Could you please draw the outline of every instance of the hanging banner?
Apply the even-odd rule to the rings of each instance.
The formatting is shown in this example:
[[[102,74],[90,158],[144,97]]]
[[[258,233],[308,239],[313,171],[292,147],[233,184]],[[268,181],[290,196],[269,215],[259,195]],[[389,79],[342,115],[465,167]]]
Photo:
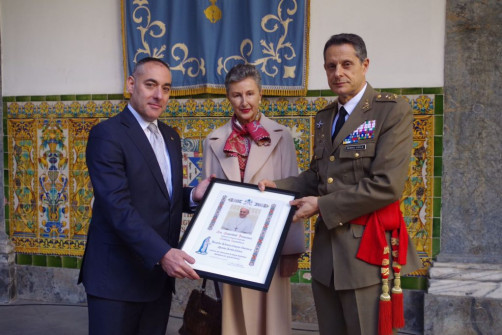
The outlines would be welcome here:
[[[237,63],[249,63],[255,65],[262,75],[263,94],[272,95],[305,95],[307,90],[308,62],[309,0],[269,0],[265,1],[247,0],[156,0],[122,0],[122,25],[125,79],[130,75],[137,61],[145,57],[159,58],[168,63],[172,71],[174,96],[208,93],[225,93],[224,80],[228,71]]]

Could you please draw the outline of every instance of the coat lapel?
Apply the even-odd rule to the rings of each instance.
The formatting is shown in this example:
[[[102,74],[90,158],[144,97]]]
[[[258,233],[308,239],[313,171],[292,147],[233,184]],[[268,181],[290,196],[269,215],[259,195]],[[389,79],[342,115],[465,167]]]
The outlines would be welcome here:
[[[262,114],[260,122],[269,133],[271,138],[271,144],[268,146],[259,146],[254,142],[252,142],[250,152],[245,171],[244,182],[249,182],[253,177],[260,170],[274,150],[282,136],[282,129],[275,127],[273,122]],[[223,171],[227,179],[232,180],[241,180],[237,157],[227,157],[223,150],[227,139],[231,132],[231,123],[229,122],[214,132],[212,136],[212,141],[210,142],[210,146],[218,160]]]
[[[127,107],[122,114],[123,115],[122,122],[125,125],[126,129],[125,133],[131,138],[131,142],[135,144],[140,154],[146,162],[153,175],[156,182],[159,186],[167,199],[169,199],[168,192],[156,157],[152,147],[145,133],[141,128],[139,124]]]
[[[211,149],[218,160],[223,171],[225,175],[228,180],[240,180],[240,174],[237,157],[229,157],[225,154],[223,150],[227,139],[231,132],[231,123],[229,122],[214,132],[211,138],[210,145]]]
[[[282,129],[274,127],[274,125],[271,120],[262,115],[260,122],[263,126],[270,134],[271,142],[269,146],[259,146],[254,142],[252,142],[251,147],[250,154],[248,159],[244,176],[244,182],[248,183],[254,176],[263,166],[267,161],[272,154],[282,136]]]

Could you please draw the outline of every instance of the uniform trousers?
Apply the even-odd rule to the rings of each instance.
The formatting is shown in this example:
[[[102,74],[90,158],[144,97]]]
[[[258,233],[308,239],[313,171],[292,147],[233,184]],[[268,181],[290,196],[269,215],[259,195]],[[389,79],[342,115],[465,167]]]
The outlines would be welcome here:
[[[376,335],[378,332],[378,314],[379,298],[381,291],[381,284],[374,285],[367,287],[351,290],[335,290],[332,279],[329,288],[314,279],[312,281],[312,288],[319,326],[319,333],[322,335],[334,334],[339,335]]]

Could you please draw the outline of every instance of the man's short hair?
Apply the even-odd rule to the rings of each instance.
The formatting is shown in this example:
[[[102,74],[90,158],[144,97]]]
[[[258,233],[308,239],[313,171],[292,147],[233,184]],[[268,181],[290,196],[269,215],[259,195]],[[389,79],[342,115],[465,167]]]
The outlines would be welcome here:
[[[326,59],[326,50],[333,45],[337,45],[350,44],[354,47],[356,55],[362,63],[367,57],[367,52],[365,44],[362,38],[356,34],[344,33],[331,36],[329,40],[325,44],[323,55],[325,61]]]
[[[147,63],[154,62],[161,64],[167,68],[169,71],[170,69],[170,68],[168,64],[162,60],[158,58],[150,57],[146,57],[141,59],[136,63],[132,73],[132,75],[136,74],[137,70]]]

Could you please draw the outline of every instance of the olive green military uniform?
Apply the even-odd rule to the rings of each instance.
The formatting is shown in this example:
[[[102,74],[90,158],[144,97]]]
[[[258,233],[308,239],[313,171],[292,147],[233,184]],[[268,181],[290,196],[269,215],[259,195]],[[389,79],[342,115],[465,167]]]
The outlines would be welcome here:
[[[314,296],[322,335],[331,327],[341,327],[348,320],[360,321],[362,328],[372,328],[376,331],[379,290],[381,281],[380,268],[355,258],[365,226],[350,224],[351,220],[384,207],[400,199],[407,177],[413,138],[413,115],[408,102],[394,94],[377,92],[368,84],[363,96],[333,141],[331,135],[333,120],[339,108],[336,101],[317,113],[315,120],[314,153],[309,169],[298,176],[276,181],[277,187],[297,191],[303,196],[318,196],[320,214],[316,223],[311,262]],[[421,267],[421,263],[410,240],[408,250],[407,263],[402,269],[402,275],[414,271]],[[330,291],[339,296],[334,300],[344,306],[339,309],[335,308],[330,296]],[[353,316],[345,315],[343,320],[340,313],[347,313],[347,307],[353,305]],[[343,330],[334,328],[329,333],[344,334]],[[358,292],[373,290],[370,296]],[[356,334],[361,332],[348,330],[347,334]],[[344,299],[353,300],[348,306]],[[373,333],[367,329],[364,334]]]

